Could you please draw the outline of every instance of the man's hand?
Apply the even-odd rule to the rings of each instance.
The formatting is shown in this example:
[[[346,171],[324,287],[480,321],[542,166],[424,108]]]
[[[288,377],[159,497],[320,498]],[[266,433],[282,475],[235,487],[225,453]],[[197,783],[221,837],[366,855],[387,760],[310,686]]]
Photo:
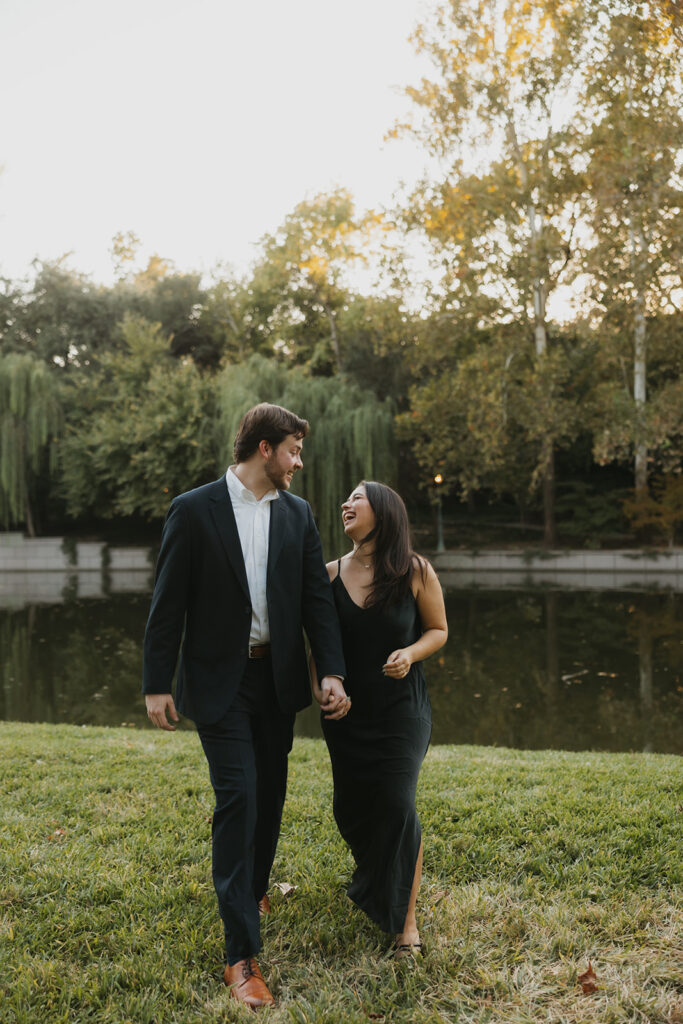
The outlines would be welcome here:
[[[145,695],[145,701],[149,720],[157,727],[169,731],[175,731],[175,726],[171,725],[167,717],[167,713],[173,721],[178,722],[179,716],[175,707],[172,695],[168,694],[149,694]]]
[[[348,712],[351,705],[351,701],[346,694],[343,681],[335,676],[326,676],[320,682],[320,696],[316,693],[316,697],[326,718],[336,720],[345,716]]]

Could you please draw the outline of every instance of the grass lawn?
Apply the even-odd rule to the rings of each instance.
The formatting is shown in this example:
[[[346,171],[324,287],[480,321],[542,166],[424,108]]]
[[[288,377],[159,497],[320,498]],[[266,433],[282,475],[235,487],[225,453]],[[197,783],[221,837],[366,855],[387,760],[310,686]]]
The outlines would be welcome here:
[[[290,786],[273,880],[298,886],[286,899],[272,889],[273,913],[264,925],[261,964],[279,1007],[260,1016],[274,1024],[326,1022],[515,1022],[642,1022],[683,1023],[683,933],[681,907],[683,762],[674,756],[536,752],[474,747],[435,747],[429,752],[421,778],[419,804],[425,839],[425,874],[419,903],[425,953],[421,962],[395,963],[388,953],[390,940],[353,907],[344,894],[352,863],[332,821],[330,767],[322,741],[297,739],[291,759]],[[202,752],[193,732],[0,724],[0,1021],[4,1024],[126,1024],[193,1024],[222,1020],[253,1020],[251,1012],[230,1003],[222,983],[223,948],[211,879],[209,843],[212,796]],[[577,979],[592,961],[598,990],[585,995]]]

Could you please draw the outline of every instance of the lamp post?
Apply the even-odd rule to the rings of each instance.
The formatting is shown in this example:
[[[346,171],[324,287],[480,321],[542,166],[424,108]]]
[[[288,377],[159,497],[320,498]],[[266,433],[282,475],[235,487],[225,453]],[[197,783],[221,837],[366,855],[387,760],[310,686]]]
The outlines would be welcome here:
[[[442,553],[446,551],[445,547],[443,533],[442,500],[441,498],[440,485],[443,481],[443,477],[440,473],[435,475],[434,479],[436,498],[436,520],[437,536],[436,553]]]

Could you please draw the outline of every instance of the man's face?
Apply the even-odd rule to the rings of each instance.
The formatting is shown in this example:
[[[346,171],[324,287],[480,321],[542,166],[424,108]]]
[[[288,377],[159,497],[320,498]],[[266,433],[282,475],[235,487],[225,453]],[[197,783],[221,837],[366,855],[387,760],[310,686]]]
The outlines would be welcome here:
[[[277,447],[271,450],[264,467],[266,476],[277,489],[288,490],[294,473],[303,467],[301,455],[302,447],[302,440],[292,435],[287,435]]]

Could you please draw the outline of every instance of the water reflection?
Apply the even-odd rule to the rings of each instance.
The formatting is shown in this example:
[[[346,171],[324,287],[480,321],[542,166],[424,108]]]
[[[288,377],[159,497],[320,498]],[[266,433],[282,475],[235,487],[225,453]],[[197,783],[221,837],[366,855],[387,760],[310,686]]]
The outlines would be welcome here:
[[[19,610],[0,611],[0,718],[12,720],[106,725],[145,724],[147,719],[139,694],[141,671],[141,644],[149,603],[148,595],[117,595],[104,600],[67,600],[60,604],[29,605]]]
[[[505,592],[496,594],[478,592],[447,595],[450,637],[446,650],[438,657],[439,675],[429,666],[434,708],[434,741],[440,742],[496,744],[520,748],[683,751],[683,629],[680,596],[664,594],[638,594]]]
[[[683,668],[682,598],[675,594],[575,592],[449,590],[446,595],[450,632],[449,644],[427,664],[434,715],[433,742],[491,744],[522,748],[637,750],[683,753]],[[0,612],[0,717],[13,720],[144,726],[148,724],[139,692],[142,635],[149,604],[149,594],[114,594],[99,600],[84,600],[75,589],[58,604],[30,604]],[[313,709],[298,718],[297,733],[319,736],[318,716]]]

